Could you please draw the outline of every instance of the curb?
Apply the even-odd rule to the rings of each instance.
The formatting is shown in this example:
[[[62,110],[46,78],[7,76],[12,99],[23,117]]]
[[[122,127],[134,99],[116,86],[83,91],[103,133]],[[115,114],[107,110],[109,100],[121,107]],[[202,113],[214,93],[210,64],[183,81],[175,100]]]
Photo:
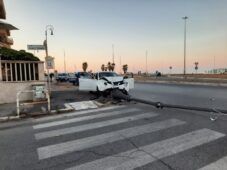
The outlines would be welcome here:
[[[73,111],[76,109],[72,108],[69,104],[64,104],[65,108],[57,110],[51,110],[51,112],[46,114],[41,114],[44,115],[49,115],[59,113],[64,113]],[[0,122],[5,122],[13,120],[19,120],[22,118],[19,116],[3,116],[5,117],[0,117]],[[34,115],[32,116],[38,116],[36,115],[38,114]]]
[[[51,110],[51,113],[63,113],[68,112],[76,110],[68,104],[64,104],[65,108],[57,110]]]
[[[17,120],[22,119],[18,116],[7,116],[3,117],[0,117],[0,122],[4,122],[12,120]]]
[[[197,85],[206,86],[221,87],[227,87],[227,84],[225,83],[211,83],[195,82],[186,82],[178,81],[180,82],[174,81],[164,81],[156,80],[158,81],[154,80],[135,80],[136,83],[155,83],[159,84],[157,83],[164,84],[173,84],[188,85]]]

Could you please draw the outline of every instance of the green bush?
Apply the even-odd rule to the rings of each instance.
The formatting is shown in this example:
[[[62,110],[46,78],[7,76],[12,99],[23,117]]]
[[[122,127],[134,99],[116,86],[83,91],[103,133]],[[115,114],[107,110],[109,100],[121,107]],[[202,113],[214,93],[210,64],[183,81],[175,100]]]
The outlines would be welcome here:
[[[35,56],[31,53],[29,53],[24,50],[17,51],[17,50],[10,49],[2,47],[1,49],[0,47],[0,52],[1,60],[14,60],[29,61],[40,61],[38,57]]]

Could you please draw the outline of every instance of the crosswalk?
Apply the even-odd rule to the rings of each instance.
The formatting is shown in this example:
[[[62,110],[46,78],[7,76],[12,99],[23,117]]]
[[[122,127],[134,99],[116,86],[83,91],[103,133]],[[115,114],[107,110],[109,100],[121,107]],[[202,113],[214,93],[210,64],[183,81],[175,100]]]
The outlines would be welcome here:
[[[35,138],[37,142],[42,144],[37,149],[38,158],[41,162],[46,160],[50,160],[57,157],[63,157],[69,154],[77,153],[78,151],[89,150],[96,147],[113,145],[114,143],[126,140],[134,144],[131,140],[133,137],[142,140],[144,135],[152,136],[152,134],[171,129],[177,128],[181,128],[187,125],[187,122],[174,118],[158,119],[161,115],[150,111],[146,111],[142,109],[124,106],[111,106],[105,108],[89,110],[62,115],[41,118],[34,120],[33,128],[35,132]],[[201,146],[225,137],[225,134],[206,128],[198,129],[189,132],[150,143],[143,144],[119,153],[109,155],[79,164],[76,161],[73,166],[65,168],[68,170],[104,170],[121,169],[128,170],[138,168],[169,156],[173,156],[196,147]],[[200,169],[205,170],[214,169],[214,167],[227,167],[227,156]],[[63,139],[67,135],[72,137],[66,141],[57,140],[46,145],[41,141],[58,138],[59,139]],[[95,130],[97,132],[93,134],[89,133],[89,136],[83,136],[79,137],[75,134],[84,133]],[[104,129],[108,129],[108,131],[101,131]]]

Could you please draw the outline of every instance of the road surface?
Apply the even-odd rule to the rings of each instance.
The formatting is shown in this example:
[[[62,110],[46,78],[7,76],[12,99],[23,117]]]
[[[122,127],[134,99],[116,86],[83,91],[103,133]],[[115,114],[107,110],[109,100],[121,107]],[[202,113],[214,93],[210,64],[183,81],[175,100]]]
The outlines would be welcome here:
[[[191,85],[181,85],[167,84],[145,83],[136,83],[135,85],[135,89],[130,92],[132,96],[136,97],[153,101],[157,101],[166,103],[167,104],[177,104],[181,105],[198,106],[208,108],[216,108],[223,109],[227,110],[227,88],[225,87],[219,87]]]
[[[92,170],[121,169],[127,170],[131,169],[135,169],[176,170],[174,169],[194,170],[223,169],[227,167],[227,129],[225,117],[220,117],[215,121],[211,121],[208,114],[171,109],[156,110],[158,109],[145,105],[132,103],[127,105],[110,107],[89,111],[75,112],[36,119],[31,119],[24,121],[0,124],[0,169],[7,170],[64,170]]]

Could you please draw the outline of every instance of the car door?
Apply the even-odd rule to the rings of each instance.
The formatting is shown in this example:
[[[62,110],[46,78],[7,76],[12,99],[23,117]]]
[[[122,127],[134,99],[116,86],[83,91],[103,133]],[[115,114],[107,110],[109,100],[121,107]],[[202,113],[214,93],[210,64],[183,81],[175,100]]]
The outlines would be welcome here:
[[[96,91],[97,87],[97,80],[95,79],[81,78],[79,78],[79,90],[82,91]]]

